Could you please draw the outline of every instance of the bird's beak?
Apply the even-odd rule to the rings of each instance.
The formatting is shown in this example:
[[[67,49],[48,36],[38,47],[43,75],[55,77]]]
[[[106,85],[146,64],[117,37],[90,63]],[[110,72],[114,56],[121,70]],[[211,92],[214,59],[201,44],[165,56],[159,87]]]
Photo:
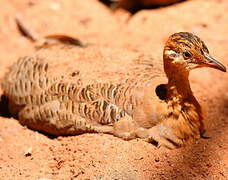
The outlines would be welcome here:
[[[204,56],[206,61],[205,64],[207,67],[215,68],[216,69],[220,70],[224,72],[226,72],[226,68],[223,64],[219,62],[215,59],[209,55],[209,54],[204,52]]]

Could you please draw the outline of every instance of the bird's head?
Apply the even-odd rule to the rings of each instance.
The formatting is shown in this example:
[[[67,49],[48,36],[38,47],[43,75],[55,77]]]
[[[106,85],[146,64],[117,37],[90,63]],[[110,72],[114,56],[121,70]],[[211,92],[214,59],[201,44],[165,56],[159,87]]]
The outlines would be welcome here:
[[[166,68],[171,68],[170,66],[178,67],[178,68],[187,72],[188,72],[193,69],[203,67],[209,67],[217,69],[226,72],[226,67],[211,56],[210,57],[209,51],[204,42],[198,37],[188,32],[181,32],[173,34],[169,37],[165,45],[164,52],[164,59],[165,69],[167,72]]]

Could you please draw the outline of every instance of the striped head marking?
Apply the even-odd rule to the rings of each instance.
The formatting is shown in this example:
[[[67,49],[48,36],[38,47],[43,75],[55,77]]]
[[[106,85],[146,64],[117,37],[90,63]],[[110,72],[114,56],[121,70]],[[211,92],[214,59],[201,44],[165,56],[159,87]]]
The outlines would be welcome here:
[[[210,56],[209,51],[207,47],[203,41],[200,38],[193,34],[188,32],[181,32],[173,34],[169,37],[165,45],[164,52],[164,62],[168,61],[173,64],[175,64],[180,67],[184,68],[187,70],[189,70],[201,67],[209,67],[213,68],[218,69],[225,72],[226,70],[225,66],[223,65],[212,57]]]

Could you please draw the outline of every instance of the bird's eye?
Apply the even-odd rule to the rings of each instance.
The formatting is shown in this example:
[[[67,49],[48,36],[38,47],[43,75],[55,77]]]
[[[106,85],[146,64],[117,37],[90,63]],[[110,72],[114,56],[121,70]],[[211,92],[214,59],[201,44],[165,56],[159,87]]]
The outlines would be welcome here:
[[[182,53],[184,54],[183,55],[185,59],[191,58],[191,56],[192,56],[190,52],[186,51]]]

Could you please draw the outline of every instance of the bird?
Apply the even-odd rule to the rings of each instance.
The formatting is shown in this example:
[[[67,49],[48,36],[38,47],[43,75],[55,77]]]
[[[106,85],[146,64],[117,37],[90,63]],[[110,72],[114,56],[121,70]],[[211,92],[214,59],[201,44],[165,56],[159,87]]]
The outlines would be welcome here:
[[[133,60],[126,62],[123,56],[118,58],[118,51],[113,48],[101,47],[85,47],[66,45],[58,45],[40,49],[32,55],[20,58],[9,70],[5,75],[2,83],[3,95],[9,100],[9,110],[14,117],[18,118],[20,123],[32,129],[56,136],[61,135],[75,135],[85,133],[108,133],[126,140],[138,138],[142,139],[159,147],[165,147],[171,149],[178,148],[194,142],[205,134],[205,119],[202,108],[191,90],[189,79],[189,74],[191,70],[203,67],[210,67],[221,71],[226,72],[226,67],[211,56],[208,49],[203,41],[197,36],[189,32],[179,32],[171,35],[166,41],[163,52],[163,68],[162,61],[153,59],[140,53],[132,54]],[[107,52],[114,51],[117,57],[110,57]],[[93,56],[102,58],[99,60],[93,60]]]

